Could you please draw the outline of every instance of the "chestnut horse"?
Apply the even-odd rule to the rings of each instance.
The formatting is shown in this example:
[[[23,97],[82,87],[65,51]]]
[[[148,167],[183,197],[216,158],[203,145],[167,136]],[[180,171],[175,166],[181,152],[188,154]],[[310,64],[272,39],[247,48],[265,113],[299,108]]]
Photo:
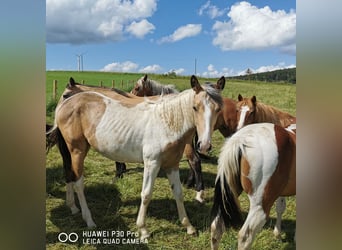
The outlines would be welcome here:
[[[198,149],[204,153],[211,147],[211,136],[218,113],[223,105],[220,91],[210,86],[201,86],[196,77],[192,76],[190,81],[192,89],[188,89],[177,95],[168,95],[157,101],[139,101],[119,95],[111,98],[96,92],[81,92],[66,99],[56,109],[54,129],[57,130],[58,146],[62,156],[67,181],[66,202],[73,214],[79,211],[75,204],[74,190],[77,194],[83,218],[86,222],[88,227],[96,226],[93,220],[84,195],[84,160],[90,147],[110,159],[123,162],[144,163],[144,170],[141,197],[141,203],[137,219],[137,224],[142,240],[149,236],[145,221],[148,206],[151,200],[155,179],[161,168],[165,170],[176,201],[179,218],[182,225],[186,227],[188,234],[194,234],[196,231],[189,221],[184,207],[182,189],[179,176],[179,162],[183,154],[185,144],[190,142],[195,132],[199,135]]]
[[[269,122],[292,130],[296,130],[296,117],[295,117],[288,113],[280,110],[272,106],[257,101],[256,96],[249,98],[243,98],[239,93],[238,99],[238,103],[236,104],[237,110],[237,116],[238,124],[237,129],[241,128],[245,125],[256,123]]]
[[[280,126],[270,123],[258,123],[246,126],[237,131],[231,138],[227,139],[221,150],[218,162],[218,171],[215,183],[214,203],[212,209],[213,221],[211,225],[211,249],[217,249],[223,233],[230,226],[237,228],[241,225],[242,219],[238,197],[243,190],[247,193],[250,203],[249,213],[246,220],[238,234],[238,250],[250,249],[256,234],[261,230],[269,216],[270,210],[276,199],[280,196],[291,196],[296,194],[296,134],[285,129]]]
[[[296,133],[296,117],[295,117],[288,113],[280,110],[272,106],[264,104],[264,103],[257,101],[256,95],[250,98],[243,98],[239,93],[238,99],[238,103],[236,104],[237,110],[237,115],[238,125],[237,129],[239,129],[245,125],[250,124],[267,122],[275,124],[287,129],[292,132]],[[281,221],[282,215],[286,208],[286,201],[284,197],[279,197],[276,202],[276,208],[277,218],[274,230],[273,232],[276,237],[280,237],[281,233]]]
[[[189,175],[186,183],[188,187],[195,186],[196,192],[196,198],[200,203],[204,202],[204,186],[202,174],[201,161],[199,156],[196,151],[193,143],[186,145],[185,150],[185,154],[187,158],[188,163],[190,167]],[[231,135],[235,132],[237,125],[235,100],[222,97],[223,105],[222,109],[219,114],[217,121],[215,125],[214,130],[218,129],[225,138]],[[156,81],[149,79],[147,75],[145,75],[139,79],[136,84],[133,88],[130,93],[141,97],[145,96],[158,95],[165,93],[178,93],[178,90],[175,89],[173,85],[165,85],[161,84]],[[218,86],[225,85],[225,78],[226,77],[222,76],[213,87]],[[195,139],[195,145],[196,143],[196,137]]]

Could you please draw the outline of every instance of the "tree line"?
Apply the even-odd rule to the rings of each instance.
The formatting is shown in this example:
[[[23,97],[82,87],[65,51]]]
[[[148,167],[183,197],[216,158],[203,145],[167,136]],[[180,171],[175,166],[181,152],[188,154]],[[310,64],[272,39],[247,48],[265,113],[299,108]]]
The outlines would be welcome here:
[[[290,68],[288,69],[284,69],[267,72],[259,73],[253,73],[252,69],[247,69],[245,75],[236,76],[230,77],[225,77],[228,79],[249,80],[255,81],[274,82],[285,82],[289,83],[296,84],[296,68]]]

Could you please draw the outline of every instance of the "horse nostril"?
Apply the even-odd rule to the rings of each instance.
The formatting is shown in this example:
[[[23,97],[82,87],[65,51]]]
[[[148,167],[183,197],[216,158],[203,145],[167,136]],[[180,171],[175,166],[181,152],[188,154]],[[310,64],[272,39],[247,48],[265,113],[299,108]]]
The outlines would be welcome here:
[[[212,147],[212,145],[210,143],[208,150],[209,151],[211,151]]]
[[[201,145],[201,142],[199,140],[196,145],[196,149],[199,150]]]

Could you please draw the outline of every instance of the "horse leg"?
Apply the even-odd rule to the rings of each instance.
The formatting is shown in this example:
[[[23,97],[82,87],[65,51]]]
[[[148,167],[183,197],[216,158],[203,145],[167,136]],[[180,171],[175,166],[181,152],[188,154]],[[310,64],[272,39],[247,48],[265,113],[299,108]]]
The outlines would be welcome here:
[[[76,176],[76,180],[73,184],[74,189],[77,194],[78,199],[81,207],[82,217],[85,222],[86,222],[88,227],[96,227],[96,225],[93,220],[91,214],[91,213],[88,207],[84,193],[84,186],[83,167],[84,159],[88,151],[89,147],[90,146],[85,146],[84,150],[70,150],[71,152],[71,157],[73,172],[74,172]]]
[[[121,178],[123,177],[123,173],[127,172],[126,171],[126,167],[125,163],[119,162],[115,162],[116,166],[116,176],[117,178]]]
[[[266,222],[266,214],[263,209],[261,205],[255,205],[255,204],[251,202],[250,207],[250,209],[246,220],[238,234],[238,250],[246,250],[251,249],[252,244],[256,234],[260,231]]]
[[[282,215],[284,212],[286,208],[286,202],[285,197],[279,197],[276,201],[276,208],[277,218],[275,227],[273,232],[276,237],[278,238],[282,237],[280,236],[281,232],[281,225]]]
[[[160,169],[160,166],[157,164],[149,164],[145,162],[142,188],[141,197],[141,203],[138,215],[136,224],[141,234],[140,238],[143,240],[149,237],[149,233],[145,224],[146,215],[148,206],[151,200],[152,196],[153,189],[154,183]]]
[[[196,198],[195,199],[202,203],[204,202],[204,187],[202,173],[201,165],[201,161],[199,156],[196,152],[192,144],[186,144],[185,151],[186,156],[188,160],[188,163],[190,167],[190,175],[188,179],[187,185],[189,186],[189,178],[193,183],[193,177],[195,177],[196,194]]]
[[[91,213],[87,205],[86,199],[84,193],[84,180],[83,175],[75,182],[74,187],[75,191],[76,191],[81,208],[82,213],[82,217],[85,221],[86,222],[88,227],[90,228],[92,227],[96,227],[96,225],[93,220],[91,214]]]
[[[225,228],[222,218],[218,214],[213,221],[211,225],[211,249],[213,250],[217,250]]]
[[[196,162],[194,162],[194,158],[193,156],[194,152],[193,148],[190,144],[186,144],[184,151],[184,153],[186,157],[190,168],[189,169],[189,174],[186,185],[187,185],[188,189],[189,188],[193,187],[195,184],[195,166]]]
[[[196,233],[196,229],[192,226],[187,216],[184,205],[183,200],[183,196],[178,167],[176,169],[172,169],[167,171],[167,176],[176,201],[179,218],[181,222],[182,225],[187,228],[187,233],[190,234],[194,234]]]
[[[67,206],[71,209],[72,214],[75,214],[79,212],[80,211],[75,204],[74,187],[74,183],[72,182],[68,182],[66,186],[66,202]]]

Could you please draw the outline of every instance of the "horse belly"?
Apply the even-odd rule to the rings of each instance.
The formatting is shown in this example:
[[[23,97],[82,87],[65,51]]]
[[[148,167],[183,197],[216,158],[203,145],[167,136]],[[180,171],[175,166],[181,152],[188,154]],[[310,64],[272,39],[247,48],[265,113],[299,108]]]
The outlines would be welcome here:
[[[106,136],[98,132],[96,135],[95,143],[89,143],[93,146],[95,150],[102,154],[106,157],[115,161],[125,162],[138,163],[143,162],[142,151],[142,147],[141,143],[136,142],[140,141],[128,136],[130,135],[124,136],[123,134],[119,135],[115,133],[112,133]]]

